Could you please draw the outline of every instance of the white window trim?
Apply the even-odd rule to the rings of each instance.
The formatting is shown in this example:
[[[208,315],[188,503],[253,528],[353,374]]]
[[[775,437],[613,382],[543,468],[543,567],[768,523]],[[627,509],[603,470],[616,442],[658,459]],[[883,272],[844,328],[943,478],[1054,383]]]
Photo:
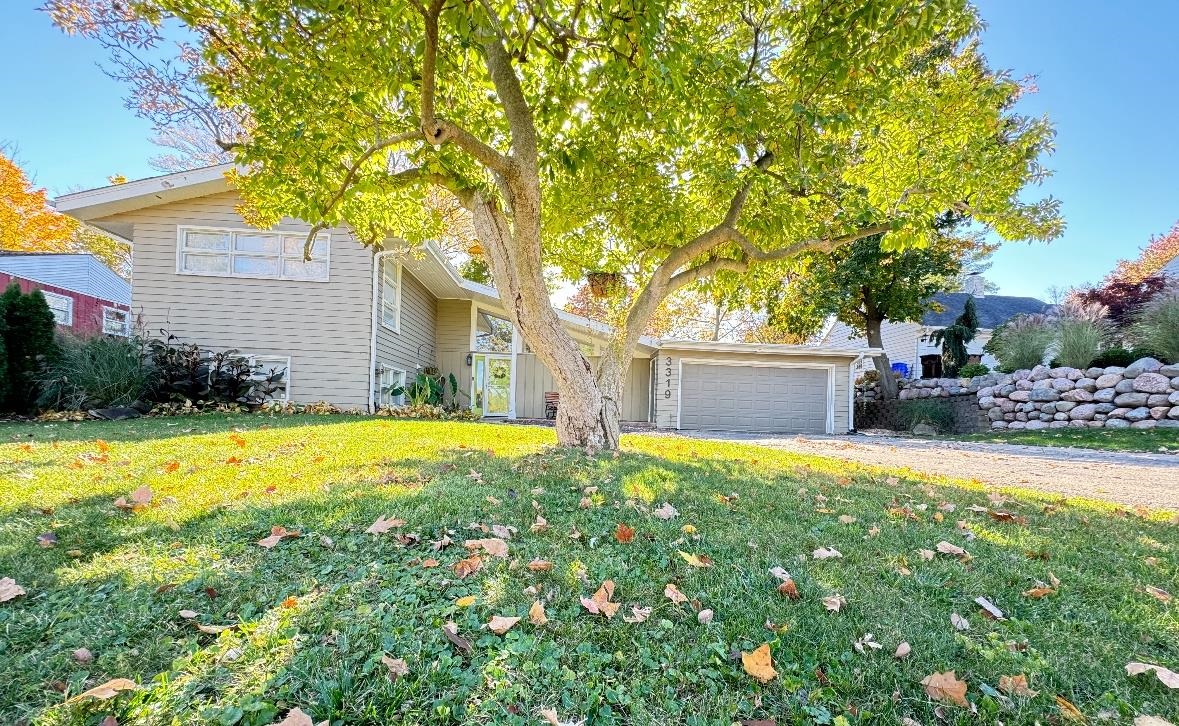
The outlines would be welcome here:
[[[116,335],[124,337],[130,337],[131,323],[130,311],[112,306],[103,306],[102,329],[102,333],[110,335]],[[116,312],[124,314],[124,326],[122,332],[108,332],[106,328],[107,321],[106,316],[107,312]]]
[[[401,319],[403,292],[402,281],[402,263],[391,256],[379,258],[377,271],[378,283],[378,316],[381,327],[398,334],[401,332]],[[394,322],[391,326],[385,319],[384,310],[385,306],[384,287],[384,264],[391,264],[395,265],[394,273],[396,289],[396,297],[394,303]]]
[[[324,261],[327,273],[324,279],[320,280],[286,277],[282,276],[282,255],[281,236],[305,236],[305,233],[279,230],[260,230],[249,228],[225,228],[185,225],[177,225],[176,263],[175,268],[177,275],[245,279],[264,279],[321,284],[330,282],[331,274],[331,233],[325,231],[316,237],[324,240],[326,251]],[[203,272],[183,270],[184,245],[185,235],[190,232],[202,232],[216,234],[228,234],[275,235],[280,236],[279,275],[246,274],[233,272],[233,241],[230,242],[230,249],[224,252],[229,259],[229,270],[225,272]],[[272,257],[272,255],[241,253],[245,257]],[[194,253],[212,256],[222,253],[216,252],[205,251]]]
[[[44,290],[40,290],[47,300],[51,299],[64,300],[66,304],[66,320],[57,320],[55,314],[55,323],[68,327],[72,327],[74,323],[74,299],[68,296]]]
[[[385,386],[381,379],[385,374],[400,374],[401,378],[401,386],[404,388],[407,384],[407,370],[390,365],[379,363],[381,374],[378,378],[377,405],[382,406],[390,405],[395,406],[404,405],[405,401],[404,393],[396,398],[401,400],[394,400],[386,401],[384,390]]]
[[[266,399],[269,400],[286,402],[291,400],[292,383],[291,366],[291,357],[280,355],[248,353],[239,353],[240,356],[246,358],[251,366],[257,366],[259,359],[275,361],[286,361],[283,365],[285,385],[284,388],[284,395],[280,398]]]

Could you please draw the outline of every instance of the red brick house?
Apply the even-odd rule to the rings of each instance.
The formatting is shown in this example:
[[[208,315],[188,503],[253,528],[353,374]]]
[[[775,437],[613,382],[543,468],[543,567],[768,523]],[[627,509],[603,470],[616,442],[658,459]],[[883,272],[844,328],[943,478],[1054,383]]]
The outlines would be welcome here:
[[[31,253],[0,251],[0,289],[7,288],[14,280],[26,292],[39,288],[45,296],[61,330],[84,336],[102,333],[118,335],[129,335],[132,323],[130,308],[130,284],[92,255],[67,253]]]

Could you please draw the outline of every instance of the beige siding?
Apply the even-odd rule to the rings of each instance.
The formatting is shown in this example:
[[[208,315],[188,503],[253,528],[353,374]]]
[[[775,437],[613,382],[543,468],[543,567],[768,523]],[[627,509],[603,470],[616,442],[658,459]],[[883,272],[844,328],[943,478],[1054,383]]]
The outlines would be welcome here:
[[[443,375],[455,374],[460,393],[458,398],[466,405],[471,405],[469,396],[472,384],[471,366],[467,364],[466,357],[471,351],[471,312],[473,303],[469,300],[447,299],[438,299],[436,303],[436,363]]]
[[[356,243],[345,229],[331,229],[329,281],[324,283],[182,275],[176,273],[178,226],[186,225],[233,229],[251,229],[234,210],[238,194],[230,192],[161,205],[112,217],[108,220],[132,224],[134,241],[132,307],[150,331],[168,330],[183,340],[216,350],[235,348],[245,353],[291,356],[290,399],[301,402],[324,400],[348,408],[363,408],[368,402],[371,323],[372,251]],[[274,229],[305,234],[310,225],[286,218]]]
[[[437,364],[436,353],[437,302],[431,293],[409,272],[403,270],[401,274],[401,304],[399,332],[379,323],[377,330],[377,364],[406,371],[406,382],[412,381],[418,369]],[[442,370],[443,375],[452,371]]]
[[[891,363],[902,362],[909,366],[911,376],[920,377],[921,367],[918,353],[918,349],[922,336],[922,327],[916,323],[896,323],[887,321],[882,324],[881,333],[883,348]],[[825,347],[853,349],[857,350],[869,347],[866,339],[855,334],[850,327],[837,321],[822,342]],[[857,373],[874,368],[872,359],[865,359],[856,366]]]
[[[662,350],[658,355],[656,365],[655,388],[655,422],[659,428],[675,429],[679,427],[678,412],[681,365],[682,361],[762,364],[767,365],[779,364],[805,366],[832,370],[834,389],[833,433],[839,434],[848,432],[849,410],[849,366],[856,355],[851,354],[846,358],[835,356],[776,355],[702,351],[678,351]]]
[[[522,353],[517,356],[515,386],[515,405],[517,418],[544,418],[544,393],[557,390],[555,380],[545,365],[533,354]],[[623,394],[621,420],[626,421],[647,421],[650,409],[650,359],[636,357],[631,363]],[[596,367],[599,358],[591,356],[590,363]]]

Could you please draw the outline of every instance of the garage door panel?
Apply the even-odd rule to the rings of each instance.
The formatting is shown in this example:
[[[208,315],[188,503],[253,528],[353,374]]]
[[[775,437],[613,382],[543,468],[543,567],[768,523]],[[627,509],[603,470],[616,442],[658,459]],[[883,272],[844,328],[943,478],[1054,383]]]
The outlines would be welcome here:
[[[827,369],[759,366],[735,366],[700,363],[685,363],[682,368],[680,412],[680,429],[709,430],[820,433],[826,433],[828,376]]]

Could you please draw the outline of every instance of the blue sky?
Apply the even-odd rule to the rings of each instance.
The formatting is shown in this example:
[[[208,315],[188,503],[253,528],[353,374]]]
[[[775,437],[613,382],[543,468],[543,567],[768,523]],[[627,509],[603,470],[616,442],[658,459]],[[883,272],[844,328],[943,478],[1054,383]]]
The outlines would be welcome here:
[[[1046,161],[1056,174],[1039,191],[1061,198],[1069,230],[1052,244],[1008,243],[997,252],[989,276],[1004,294],[1043,296],[1049,286],[1070,286],[1101,279],[1120,257],[1133,257],[1151,235],[1165,232],[1179,217],[1179,142],[1175,121],[1179,116],[1179,54],[1174,52],[1174,28],[1179,27],[1179,3],[1167,1],[1120,3],[1055,0],[979,0],[980,9],[988,25],[982,44],[992,66],[1012,69],[1017,76],[1036,74],[1040,91],[1020,102],[1024,114],[1048,114],[1057,126],[1056,153]],[[36,8],[39,2],[9,0],[0,11],[0,69],[0,141],[16,144],[18,159],[37,182],[53,194],[105,184],[107,176],[118,172],[132,179],[156,173],[147,161],[159,151],[149,142],[150,128],[122,105],[123,88],[96,68],[103,55],[93,42],[61,35]]]

